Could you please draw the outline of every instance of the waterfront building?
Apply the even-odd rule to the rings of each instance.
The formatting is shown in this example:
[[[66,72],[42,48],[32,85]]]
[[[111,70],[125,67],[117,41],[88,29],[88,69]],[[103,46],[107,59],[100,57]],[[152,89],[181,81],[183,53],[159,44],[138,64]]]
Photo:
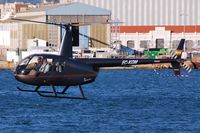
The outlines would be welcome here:
[[[15,23],[9,22],[0,22],[0,60],[5,60],[6,58],[6,54],[7,50],[15,50],[18,46],[22,39],[20,37],[20,31],[22,31],[20,27],[22,27],[22,26]],[[23,3],[24,2],[16,2],[14,3],[10,3],[0,4],[0,19],[4,19],[5,17],[12,16],[17,13],[25,11],[36,7],[35,5]]]
[[[108,35],[106,35],[110,33],[110,26],[106,24],[105,26],[102,24],[100,25],[101,29],[95,27],[95,25],[91,27],[86,25],[88,23],[106,23],[110,18],[110,11],[102,8],[98,8],[93,6],[79,3],[70,3],[72,4],[59,5],[61,4],[51,5],[46,5],[38,8],[34,8],[29,10],[17,13],[15,15],[16,18],[36,21],[56,23],[61,23],[65,24],[72,23],[80,23],[87,26],[82,26],[75,30],[80,32],[80,37],[73,40],[79,40],[77,44],[73,41],[74,46],[81,49],[88,48],[90,43],[95,47],[102,47],[98,45],[101,45],[106,48],[110,43],[110,39]],[[13,51],[18,48],[22,51],[26,51],[28,47],[28,41],[32,40],[33,41],[38,41],[34,39],[42,40],[46,40],[47,44],[45,45],[51,49],[54,47],[59,47],[63,33],[63,31],[61,27],[53,25],[39,24],[30,22],[22,21],[15,21],[9,20],[7,21],[3,21],[0,25],[0,33],[4,36],[1,36],[3,42],[0,42],[0,45],[9,50]],[[11,57],[13,56],[8,56]]]
[[[147,48],[167,48],[174,49],[178,43],[181,38],[186,38],[186,49],[190,50],[193,49],[200,49],[200,15],[199,11],[200,7],[200,0],[71,0],[71,2],[79,2],[96,6],[111,10],[112,14],[112,20],[117,23],[113,23],[111,26],[111,43],[115,41],[121,41],[122,44],[131,48],[142,51]],[[60,0],[60,3],[64,3],[68,0]]]

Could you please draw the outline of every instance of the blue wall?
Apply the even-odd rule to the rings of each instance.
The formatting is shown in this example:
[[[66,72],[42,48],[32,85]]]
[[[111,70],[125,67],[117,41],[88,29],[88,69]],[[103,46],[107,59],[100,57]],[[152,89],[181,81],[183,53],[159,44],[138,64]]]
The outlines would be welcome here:
[[[87,37],[80,35],[79,36],[79,47],[82,48],[88,48],[88,44],[89,40]],[[78,28],[80,29],[79,30],[80,34],[82,34],[88,36],[88,26],[82,26]]]
[[[88,28],[90,27],[86,26],[82,26],[80,27],[79,28],[79,33],[83,35],[79,35],[79,47],[77,48],[88,48],[88,44],[89,40],[88,37],[84,37],[89,35]],[[63,27],[61,30],[61,40],[62,42],[62,38],[64,34],[65,30]],[[83,36],[84,35],[86,36]]]

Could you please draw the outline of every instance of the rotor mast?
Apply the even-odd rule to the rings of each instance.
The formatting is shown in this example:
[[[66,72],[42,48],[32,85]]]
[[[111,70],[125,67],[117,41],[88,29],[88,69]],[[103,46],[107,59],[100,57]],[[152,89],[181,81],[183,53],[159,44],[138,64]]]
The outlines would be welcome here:
[[[67,58],[72,58],[72,30],[70,25],[63,25],[63,26],[65,30],[65,32],[60,46],[59,53],[60,56],[63,56]]]

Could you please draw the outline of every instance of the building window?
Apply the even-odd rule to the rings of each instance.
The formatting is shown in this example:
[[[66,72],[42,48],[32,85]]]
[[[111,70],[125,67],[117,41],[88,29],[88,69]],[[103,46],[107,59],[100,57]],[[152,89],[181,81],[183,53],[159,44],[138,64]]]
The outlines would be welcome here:
[[[156,39],[156,48],[164,48],[164,39]]]
[[[140,43],[140,48],[148,48],[148,45],[150,41],[148,40],[141,40]]]
[[[185,44],[185,48],[188,49],[192,49],[194,45],[194,41],[192,40],[186,40]]]
[[[127,47],[131,48],[135,48],[135,42],[132,40],[128,40],[127,43]]]
[[[171,49],[172,47],[172,49],[176,49],[178,46],[180,42],[180,40],[173,40],[172,43]]]

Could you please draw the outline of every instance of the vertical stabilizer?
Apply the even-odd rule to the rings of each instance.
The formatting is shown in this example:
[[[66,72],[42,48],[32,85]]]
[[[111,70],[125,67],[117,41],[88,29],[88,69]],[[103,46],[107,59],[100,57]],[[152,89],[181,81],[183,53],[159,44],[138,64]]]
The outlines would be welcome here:
[[[185,39],[181,39],[181,40],[176,50],[183,50],[184,47]]]
[[[70,26],[65,25],[64,28],[65,28],[65,32],[60,46],[59,55],[63,56],[67,58],[72,58],[72,32],[70,28]]]
[[[181,39],[181,40],[177,48],[172,54],[172,58],[175,59],[181,59],[181,58],[183,51],[184,47],[185,39]]]

